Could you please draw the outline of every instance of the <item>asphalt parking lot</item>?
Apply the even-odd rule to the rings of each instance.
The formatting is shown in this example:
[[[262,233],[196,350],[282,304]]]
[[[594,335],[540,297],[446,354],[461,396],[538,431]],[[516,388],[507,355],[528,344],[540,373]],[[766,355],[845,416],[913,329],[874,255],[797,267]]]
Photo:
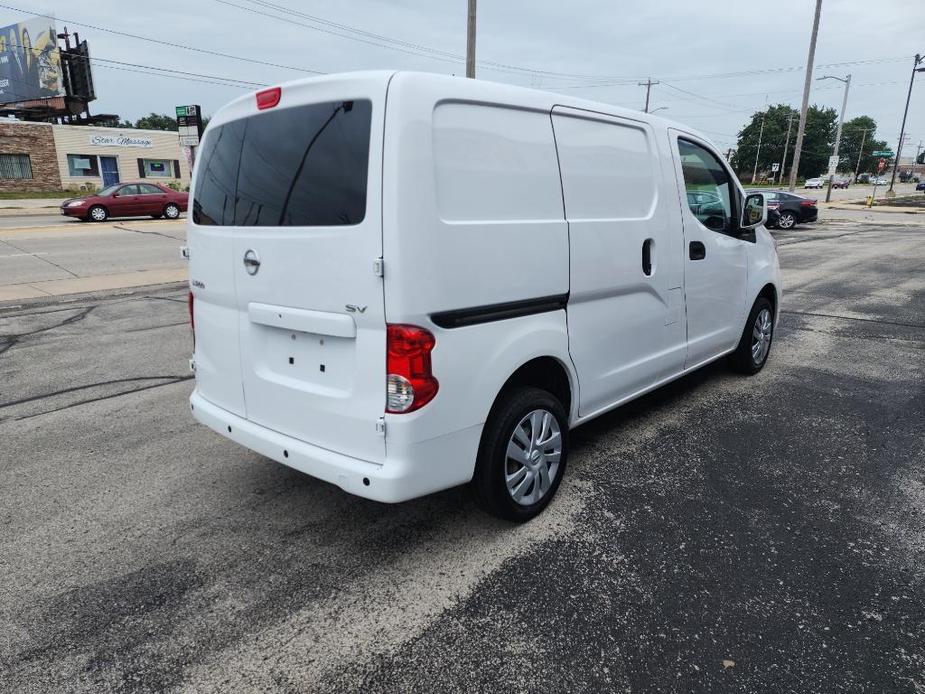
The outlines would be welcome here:
[[[925,226],[845,222],[776,233],[786,285],[784,311],[767,368],[753,379],[735,375],[717,363],[575,431],[568,475],[549,510],[530,524],[514,527],[483,515],[461,488],[392,507],[365,501],[246,451],[194,423],[188,412],[190,334],[181,284],[0,306],[0,692],[186,691],[389,692],[401,691],[855,692],[925,692],[925,273]]]

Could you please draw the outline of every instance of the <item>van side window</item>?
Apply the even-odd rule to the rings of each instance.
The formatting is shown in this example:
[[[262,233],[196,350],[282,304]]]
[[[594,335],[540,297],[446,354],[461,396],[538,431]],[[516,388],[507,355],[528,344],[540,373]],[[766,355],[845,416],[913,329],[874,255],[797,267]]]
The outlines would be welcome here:
[[[689,208],[694,216],[707,228],[719,232],[727,232],[733,229],[732,191],[734,190],[728,172],[710,151],[699,145],[680,138],[678,143]]]

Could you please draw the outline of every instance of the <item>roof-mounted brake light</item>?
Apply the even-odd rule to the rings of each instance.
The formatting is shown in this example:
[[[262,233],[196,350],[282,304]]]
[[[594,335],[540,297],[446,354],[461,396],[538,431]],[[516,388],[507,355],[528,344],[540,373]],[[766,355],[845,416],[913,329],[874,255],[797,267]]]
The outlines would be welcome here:
[[[274,87],[269,89],[263,90],[256,93],[257,109],[262,110],[272,108],[279,104],[281,96],[281,87]]]

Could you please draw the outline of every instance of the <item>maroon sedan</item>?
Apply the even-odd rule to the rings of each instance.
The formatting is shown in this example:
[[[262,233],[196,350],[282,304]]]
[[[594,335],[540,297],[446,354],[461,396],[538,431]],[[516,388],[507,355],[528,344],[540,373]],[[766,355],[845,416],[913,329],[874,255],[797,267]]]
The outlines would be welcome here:
[[[159,184],[141,182],[115,184],[102,189],[98,193],[63,201],[61,208],[62,215],[100,222],[112,217],[127,217],[148,216],[159,218],[177,219],[181,213],[187,210],[188,202],[188,193],[175,191]]]

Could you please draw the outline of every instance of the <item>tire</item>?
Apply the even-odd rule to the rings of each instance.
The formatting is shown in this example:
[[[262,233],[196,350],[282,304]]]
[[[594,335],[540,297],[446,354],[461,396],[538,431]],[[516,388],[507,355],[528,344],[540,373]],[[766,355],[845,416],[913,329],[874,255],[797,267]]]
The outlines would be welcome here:
[[[165,206],[163,215],[168,219],[174,220],[180,217],[180,210],[178,206],[172,203],[170,203]]]
[[[535,387],[519,387],[502,393],[492,408],[483,431],[472,486],[479,504],[488,512],[503,519],[519,522],[528,521],[543,511],[555,494],[566,469],[568,450],[568,417],[560,401],[549,392]],[[516,456],[508,455],[512,448],[521,451]]]
[[[771,303],[766,297],[759,297],[755,302],[750,313],[738,345],[731,358],[733,368],[741,373],[749,375],[757,374],[764,366],[767,360],[773,340],[774,322],[774,311]]]
[[[786,211],[781,213],[780,218],[777,223],[777,227],[785,230],[793,228],[797,225],[796,217],[793,212]]]
[[[90,208],[88,212],[88,219],[95,222],[103,222],[107,220],[109,215],[106,209],[103,206],[97,205]]]

